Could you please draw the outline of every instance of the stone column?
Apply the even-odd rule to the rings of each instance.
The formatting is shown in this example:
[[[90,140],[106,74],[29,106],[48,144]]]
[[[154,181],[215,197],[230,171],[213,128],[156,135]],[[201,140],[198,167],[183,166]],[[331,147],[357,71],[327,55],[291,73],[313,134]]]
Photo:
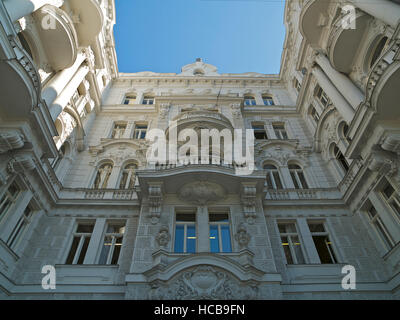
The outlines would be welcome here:
[[[13,22],[21,18],[34,12],[46,4],[50,4],[59,7],[63,4],[64,0],[4,0],[3,2],[7,10],[10,17]]]
[[[319,66],[314,66],[312,71],[318,83],[321,87],[324,90],[340,113],[344,118],[347,123],[351,122],[355,113],[354,109],[348,103],[329,79]]]
[[[323,54],[318,54],[316,57],[316,61],[335,86],[351,105],[355,111],[364,100],[364,95],[358,87],[345,75],[339,72],[332,67],[330,63],[328,58]]]
[[[400,20],[400,5],[388,0],[371,1],[361,0],[350,0],[355,6],[369,14],[374,17],[395,28],[396,28]]]
[[[75,63],[70,67],[59,72],[53,77],[50,80],[47,85],[43,88],[42,93],[43,98],[46,102],[49,108],[68,83],[72,78],[83,62],[86,58],[84,53],[80,52],[77,56]]]
[[[81,83],[85,78],[89,71],[89,66],[82,65],[67,85],[62,92],[56,99],[53,104],[50,108],[50,112],[54,121],[56,120],[58,116],[69,102],[74,93],[78,88]]]

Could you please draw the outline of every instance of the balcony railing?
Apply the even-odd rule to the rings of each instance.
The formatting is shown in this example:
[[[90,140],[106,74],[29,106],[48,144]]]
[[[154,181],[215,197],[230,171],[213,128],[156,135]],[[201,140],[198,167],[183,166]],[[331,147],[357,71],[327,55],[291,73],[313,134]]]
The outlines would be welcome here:
[[[96,189],[74,188],[66,188],[61,191],[60,198],[63,200],[75,199],[90,200],[123,200],[121,201],[137,200],[138,198],[135,189],[129,189],[125,190],[121,189]]]
[[[314,188],[312,189],[265,189],[266,193],[265,200],[304,200],[325,199],[341,199],[341,194],[337,188]]]

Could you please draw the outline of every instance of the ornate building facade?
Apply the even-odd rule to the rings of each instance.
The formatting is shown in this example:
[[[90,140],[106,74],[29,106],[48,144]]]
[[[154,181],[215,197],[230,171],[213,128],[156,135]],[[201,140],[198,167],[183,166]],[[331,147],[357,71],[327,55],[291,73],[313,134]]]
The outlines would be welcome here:
[[[151,72],[118,73],[113,33],[116,18],[114,0],[1,0],[0,5],[0,287],[1,299],[396,299],[400,298],[400,108],[400,1],[379,0],[379,5],[358,0],[340,1],[303,0],[285,2],[286,36],[279,75],[268,75],[256,73],[220,74],[217,68],[198,59],[182,68],[181,73],[160,74]],[[150,133],[154,128],[163,132],[169,145],[173,145],[173,131],[213,129],[228,131],[253,129],[255,170],[248,174],[237,175],[242,163],[223,161],[222,150],[207,150],[206,162],[190,149],[184,163],[168,160],[162,163],[149,161]],[[355,286],[345,287],[342,283],[349,266],[355,271]]]

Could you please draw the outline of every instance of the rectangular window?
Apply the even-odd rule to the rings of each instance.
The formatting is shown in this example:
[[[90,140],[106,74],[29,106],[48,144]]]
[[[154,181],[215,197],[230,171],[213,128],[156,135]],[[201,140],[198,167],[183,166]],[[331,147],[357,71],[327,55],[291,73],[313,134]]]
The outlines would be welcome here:
[[[337,259],[335,254],[333,248],[332,242],[330,241],[329,234],[326,230],[323,222],[308,221],[308,225],[317,251],[322,264],[333,264],[337,263]]]
[[[374,206],[370,203],[368,210],[367,210],[370,221],[376,231],[383,242],[385,246],[389,251],[391,249],[395,246],[395,242],[386,227]]]
[[[132,95],[128,95],[125,97],[124,104],[127,105],[135,104],[136,100],[136,96]]]
[[[330,100],[329,98],[320,86],[318,86],[316,92],[316,96],[321,103],[324,107],[327,107],[330,102]]]
[[[294,87],[298,93],[299,91],[300,93],[301,88],[301,84],[297,78],[294,78]]]
[[[93,220],[93,222],[83,223],[79,223],[76,227],[76,231],[74,232],[73,239],[69,253],[65,264],[83,264],[89,244],[94,227],[95,223]]]
[[[1,197],[0,200],[0,221],[2,220],[10,208],[15,202],[17,198],[21,191],[21,190],[18,185],[14,182],[13,182]]]
[[[210,251],[213,253],[228,252],[232,252],[231,238],[229,218],[229,215],[225,213],[209,213],[209,229],[210,247]]]
[[[266,132],[263,124],[252,124],[252,128],[254,132],[254,136],[256,140],[264,140],[268,139],[267,134]]]
[[[28,205],[24,211],[23,215],[21,217],[18,221],[13,230],[7,241],[7,245],[12,249],[14,250],[18,245],[26,229],[30,222],[31,216],[33,212],[31,205]]]
[[[263,95],[262,97],[264,105],[268,106],[272,106],[275,105],[274,101],[272,96],[268,95]]]
[[[276,123],[272,125],[277,139],[285,140],[289,138],[288,137],[287,133],[285,129],[285,125],[282,123]]]
[[[118,139],[123,138],[123,136],[127,127],[127,123],[115,123],[113,129],[111,137],[113,139]]]
[[[147,124],[136,124],[134,132],[134,139],[145,139],[147,131]]]
[[[122,246],[124,233],[125,233],[125,223],[109,222],[107,225],[106,232],[104,236],[103,246],[102,249],[99,260],[99,264],[104,265],[114,265],[118,264],[118,262]]]
[[[176,216],[175,232],[174,253],[196,253],[196,239],[197,241],[196,232],[196,213],[177,213]]]
[[[278,222],[278,227],[280,234],[282,245],[286,258],[288,264],[304,264],[305,262],[304,256],[301,243],[297,231],[295,223]]]
[[[143,99],[142,104],[145,105],[153,105],[154,103],[154,98],[149,96],[145,96]]]
[[[389,182],[387,180],[386,186],[382,189],[381,193],[386,203],[389,205],[396,215],[399,220],[400,218],[400,198],[399,194]]]
[[[256,102],[255,98],[251,96],[245,96],[244,99],[244,105],[247,106],[256,106],[257,103]]]

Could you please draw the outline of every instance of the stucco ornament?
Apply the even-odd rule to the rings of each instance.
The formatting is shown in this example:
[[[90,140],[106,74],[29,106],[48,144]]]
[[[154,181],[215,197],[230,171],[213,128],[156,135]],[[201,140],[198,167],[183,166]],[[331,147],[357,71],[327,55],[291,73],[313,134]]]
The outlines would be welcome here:
[[[195,181],[197,182],[190,183],[183,186],[180,190],[178,194],[181,200],[201,205],[205,205],[205,204],[221,200],[226,197],[226,192],[224,188],[218,184],[205,181]]]
[[[258,295],[258,287],[256,283],[243,285],[222,269],[207,265],[199,265],[181,274],[169,283],[164,283],[159,281],[151,283],[151,289],[148,294],[149,299],[155,299],[159,300],[163,299],[184,300],[225,300],[240,299],[242,300],[257,299]]]
[[[159,246],[162,247],[166,247],[168,244],[171,238],[170,233],[169,235],[169,230],[168,226],[162,226],[159,231],[159,232],[156,237],[156,240]]]
[[[247,231],[247,229],[244,223],[241,223],[238,227],[237,232],[235,236],[235,239],[238,243],[241,248],[246,248],[248,245],[250,241],[251,236],[250,235]]]

